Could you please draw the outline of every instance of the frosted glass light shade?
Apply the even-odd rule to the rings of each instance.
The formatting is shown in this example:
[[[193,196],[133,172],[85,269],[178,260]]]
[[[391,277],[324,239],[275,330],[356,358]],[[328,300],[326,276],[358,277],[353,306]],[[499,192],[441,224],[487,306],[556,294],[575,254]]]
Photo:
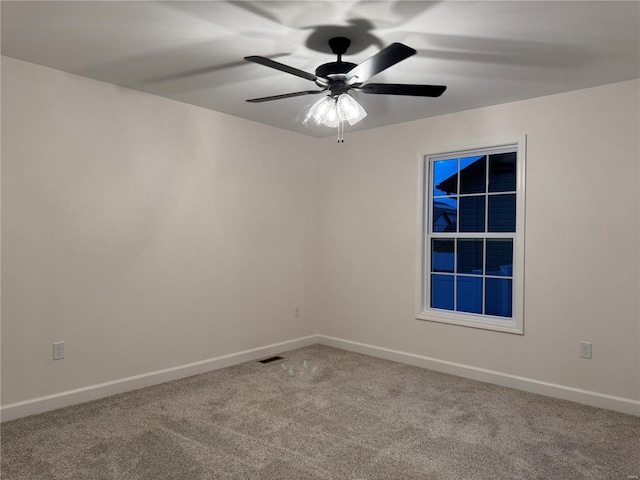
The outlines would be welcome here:
[[[323,124],[329,127],[333,127],[334,128],[338,126],[340,121],[336,107],[336,103],[334,99],[330,98],[331,107],[324,112],[321,118],[317,119],[318,122]]]
[[[336,105],[336,101],[328,95],[328,96],[322,98],[312,105],[303,122],[306,125],[309,120],[313,118],[316,123],[320,123],[329,127],[334,127],[338,126],[337,122]]]
[[[312,118],[318,123],[324,123],[324,120],[330,110],[335,108],[335,103],[334,99],[329,96],[325,96],[313,104],[306,116],[304,122],[305,125]]]
[[[339,118],[344,121],[348,121],[350,125],[353,125],[360,121],[368,115],[360,104],[348,94],[344,93],[339,96],[336,103],[337,110]]]

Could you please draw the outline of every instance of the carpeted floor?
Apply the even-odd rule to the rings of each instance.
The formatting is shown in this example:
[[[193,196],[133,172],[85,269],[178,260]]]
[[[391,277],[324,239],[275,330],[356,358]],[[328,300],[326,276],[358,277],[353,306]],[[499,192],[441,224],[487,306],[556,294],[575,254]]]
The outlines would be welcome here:
[[[640,474],[640,418],[491,385],[319,345],[283,353],[284,360],[264,364],[252,362],[193,377],[5,423],[1,431],[1,476],[3,480],[72,479],[166,479],[179,480],[204,479],[343,480],[370,479],[391,480],[414,479],[452,480],[553,479],[628,479]]]

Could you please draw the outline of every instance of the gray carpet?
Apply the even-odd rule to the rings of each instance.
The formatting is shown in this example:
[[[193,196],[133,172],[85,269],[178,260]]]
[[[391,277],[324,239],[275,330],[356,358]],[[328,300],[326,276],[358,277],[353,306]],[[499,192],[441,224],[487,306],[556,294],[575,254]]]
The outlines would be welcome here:
[[[266,364],[252,362],[193,377],[5,423],[1,431],[1,471],[3,480],[70,479],[272,479],[276,480],[377,479],[493,479],[623,479],[640,474],[640,418],[478,382],[319,345],[284,353],[285,360]]]

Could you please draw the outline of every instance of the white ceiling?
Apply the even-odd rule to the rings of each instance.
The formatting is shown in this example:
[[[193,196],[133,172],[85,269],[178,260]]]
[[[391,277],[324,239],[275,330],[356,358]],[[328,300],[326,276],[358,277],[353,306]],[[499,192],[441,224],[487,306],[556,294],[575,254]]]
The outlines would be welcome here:
[[[373,78],[373,82],[443,84],[449,87],[441,98],[426,98],[354,94],[370,115],[350,130],[366,129],[443,114],[632,79],[640,77],[640,3],[636,1],[616,2],[535,1],[497,2],[306,1],[288,2],[243,1],[187,2],[2,1],[1,6],[1,54],[104,81],[317,137],[335,135],[328,127],[302,124],[301,119],[318,96],[299,97],[257,104],[245,103],[245,99],[317,88],[310,81],[242,60],[247,55],[262,55],[312,73],[318,65],[336,60],[325,42],[332,36],[350,36],[353,45],[343,60],[358,63],[392,42],[402,42],[416,49],[418,53]]]

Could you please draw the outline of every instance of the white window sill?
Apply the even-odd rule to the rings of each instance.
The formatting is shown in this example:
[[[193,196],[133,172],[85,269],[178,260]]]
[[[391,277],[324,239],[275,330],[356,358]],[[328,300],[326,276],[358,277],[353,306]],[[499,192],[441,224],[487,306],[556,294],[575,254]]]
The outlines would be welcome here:
[[[439,310],[428,310],[420,312],[416,315],[415,319],[463,326],[496,331],[521,335],[524,333],[521,321],[519,326],[515,319],[511,319],[481,315],[467,314],[441,311]]]

